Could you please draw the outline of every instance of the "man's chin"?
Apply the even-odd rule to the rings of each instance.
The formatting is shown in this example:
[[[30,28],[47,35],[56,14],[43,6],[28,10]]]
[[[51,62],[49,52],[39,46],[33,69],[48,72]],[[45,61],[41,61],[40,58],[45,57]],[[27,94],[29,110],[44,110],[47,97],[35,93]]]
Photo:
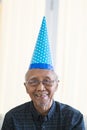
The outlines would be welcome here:
[[[48,100],[43,101],[37,102],[37,106],[43,108],[50,106],[50,101]]]

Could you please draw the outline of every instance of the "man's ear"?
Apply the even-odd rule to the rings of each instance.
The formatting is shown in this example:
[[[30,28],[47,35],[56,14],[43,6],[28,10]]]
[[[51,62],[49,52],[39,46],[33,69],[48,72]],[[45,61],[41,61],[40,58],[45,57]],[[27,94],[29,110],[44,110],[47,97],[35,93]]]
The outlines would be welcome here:
[[[56,87],[55,92],[58,88],[58,84],[56,84]]]
[[[28,89],[27,88],[26,83],[24,83],[25,88],[27,93],[28,93]]]
[[[59,83],[58,85],[59,81],[59,79],[56,83],[56,89],[55,90],[59,89],[58,88]]]
[[[26,83],[24,81],[24,86],[26,86]]]

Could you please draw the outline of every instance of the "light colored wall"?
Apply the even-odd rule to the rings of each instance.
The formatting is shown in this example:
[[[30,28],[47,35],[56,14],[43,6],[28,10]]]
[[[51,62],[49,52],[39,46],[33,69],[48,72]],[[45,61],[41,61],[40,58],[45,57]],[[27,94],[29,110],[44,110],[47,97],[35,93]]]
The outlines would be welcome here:
[[[2,24],[2,19],[1,21],[2,15],[2,5],[0,1],[0,48],[2,48],[2,28],[1,30]],[[3,62],[2,55],[2,49],[0,49],[0,72],[1,74],[2,68],[2,60]],[[0,92],[1,90],[0,95],[0,103],[1,101],[1,96],[2,98],[1,93],[2,95],[1,87],[2,75],[0,74]]]

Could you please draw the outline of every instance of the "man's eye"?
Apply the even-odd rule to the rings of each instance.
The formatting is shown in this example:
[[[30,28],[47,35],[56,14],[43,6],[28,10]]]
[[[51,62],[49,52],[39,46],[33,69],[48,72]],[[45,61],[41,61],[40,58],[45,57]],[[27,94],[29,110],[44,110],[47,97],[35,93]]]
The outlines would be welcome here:
[[[34,80],[29,80],[28,83],[28,85],[30,85],[34,86],[38,84],[40,82],[36,79],[32,79]]]
[[[50,83],[50,80],[46,79],[45,81],[44,79],[44,83]]]
[[[27,83],[32,83],[30,84],[34,83],[37,83],[39,81],[35,80],[31,80]]]

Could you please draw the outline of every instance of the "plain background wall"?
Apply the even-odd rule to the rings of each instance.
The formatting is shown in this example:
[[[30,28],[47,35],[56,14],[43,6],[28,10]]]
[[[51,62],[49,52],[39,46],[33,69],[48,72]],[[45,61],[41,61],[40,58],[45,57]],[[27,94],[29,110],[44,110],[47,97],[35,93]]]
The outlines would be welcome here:
[[[2,40],[0,44],[0,112],[1,114],[5,114],[8,110],[15,106],[30,100],[28,95],[27,95],[23,84],[24,82],[24,76],[28,68],[31,58],[34,47],[39,30],[41,23],[43,15],[45,15],[45,8],[46,10],[45,3],[46,5],[45,0],[31,0],[33,1],[25,0],[26,1],[20,0],[3,0],[2,3],[3,8],[2,11]],[[55,65],[56,71],[59,76],[60,81],[58,90],[55,94],[55,99],[62,102],[66,103],[75,107],[85,114],[86,114],[87,106],[85,102],[85,101],[87,97],[86,91],[87,91],[86,85],[87,86],[86,78],[87,70],[87,35],[87,1],[85,0],[59,0],[58,3],[58,10],[57,14],[58,14],[57,37],[57,41],[56,43],[52,43],[55,47],[56,45],[55,56]],[[54,21],[54,15],[50,18]],[[56,2],[55,0],[53,1]]]

